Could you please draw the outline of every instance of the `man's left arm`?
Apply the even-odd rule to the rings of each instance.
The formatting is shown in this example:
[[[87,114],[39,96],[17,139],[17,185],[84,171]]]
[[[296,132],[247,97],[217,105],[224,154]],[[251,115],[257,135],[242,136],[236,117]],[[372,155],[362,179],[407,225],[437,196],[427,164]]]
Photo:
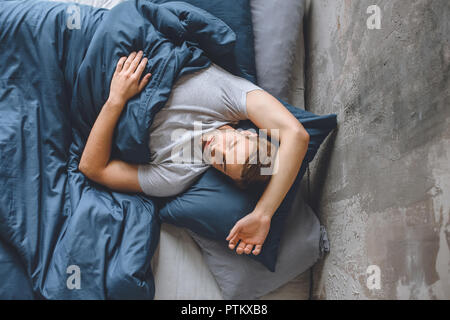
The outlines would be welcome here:
[[[282,202],[296,178],[307,151],[309,140],[309,135],[300,122],[273,96],[263,90],[257,90],[247,93],[247,111],[248,117],[259,129],[267,129],[269,137],[279,139],[279,146],[275,161],[276,169],[254,210],[235,225],[227,238],[230,249],[234,249],[237,242],[241,241],[236,251],[240,254],[244,253],[249,254],[255,244],[253,252],[256,255],[260,253],[264,241],[268,233],[272,217]]]

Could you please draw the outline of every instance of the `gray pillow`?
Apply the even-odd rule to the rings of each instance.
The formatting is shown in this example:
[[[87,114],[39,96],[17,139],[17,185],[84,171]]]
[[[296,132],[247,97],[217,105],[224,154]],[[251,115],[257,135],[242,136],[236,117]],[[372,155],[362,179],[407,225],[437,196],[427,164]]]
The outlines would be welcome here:
[[[289,102],[289,86],[293,75],[292,71],[297,51],[298,51],[297,59],[301,60],[296,67],[296,76],[300,75],[297,80],[298,92],[303,98],[304,82],[304,52],[303,29],[303,20],[305,4],[304,0],[250,0],[253,24],[256,68],[258,85],[273,95]]]
[[[278,259],[275,272],[271,272],[260,263],[243,255],[238,255],[219,242],[202,237],[191,231],[189,233],[202,250],[204,260],[215,277],[224,299],[249,300],[254,300],[267,294],[283,285],[308,269],[317,261],[324,252],[329,251],[328,241],[325,230],[320,224],[313,210],[305,202],[300,194],[295,200],[287,218],[285,230],[280,242]]]

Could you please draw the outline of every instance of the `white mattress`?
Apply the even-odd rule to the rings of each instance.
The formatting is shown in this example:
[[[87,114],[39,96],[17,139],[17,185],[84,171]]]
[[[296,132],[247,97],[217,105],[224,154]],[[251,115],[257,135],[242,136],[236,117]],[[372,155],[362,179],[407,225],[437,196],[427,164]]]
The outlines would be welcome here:
[[[211,300],[209,299],[221,300],[222,296],[219,288],[212,274],[203,260],[201,250],[186,230],[167,224],[162,224],[160,243],[151,263],[155,279],[155,299],[160,300],[167,300],[171,299],[180,300],[196,299]],[[275,291],[261,298],[262,299],[285,300],[297,300],[308,299],[309,291],[309,273],[306,272]]]

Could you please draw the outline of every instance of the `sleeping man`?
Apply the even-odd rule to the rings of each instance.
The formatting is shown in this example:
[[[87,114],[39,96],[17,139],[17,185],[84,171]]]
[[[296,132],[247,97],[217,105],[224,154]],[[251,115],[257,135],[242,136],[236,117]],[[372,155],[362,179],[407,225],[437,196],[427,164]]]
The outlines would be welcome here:
[[[175,84],[166,105],[156,114],[150,129],[150,163],[146,165],[137,165],[110,158],[114,130],[122,111],[128,100],[143,90],[150,80],[151,74],[142,75],[148,61],[139,50],[119,59],[111,83],[109,96],[92,128],[79,164],[79,170],[90,179],[113,190],[127,192],[144,193],[151,196],[163,197],[176,195],[186,190],[203,173],[211,166],[220,171],[234,181],[241,189],[257,184],[262,185],[265,189],[254,210],[236,223],[228,235],[229,248],[240,254],[259,254],[269,231],[272,217],[294,182],[306,153],[310,136],[301,124],[277,99],[249,81],[233,75],[213,63],[207,68],[181,77]],[[240,120],[250,119],[258,128],[266,130],[269,137],[279,145],[276,151],[274,145],[252,131],[240,131],[233,128]],[[189,162],[180,153],[192,155],[190,145],[194,145],[194,155]],[[273,170],[262,172],[270,166]]]

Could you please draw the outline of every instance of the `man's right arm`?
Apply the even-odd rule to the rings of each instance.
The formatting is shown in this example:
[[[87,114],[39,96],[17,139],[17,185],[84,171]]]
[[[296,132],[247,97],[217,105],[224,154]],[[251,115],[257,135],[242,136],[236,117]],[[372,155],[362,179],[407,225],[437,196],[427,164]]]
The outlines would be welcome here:
[[[134,192],[141,193],[143,192],[138,180],[138,165],[131,164],[120,160],[111,160],[103,169],[98,172],[90,172],[80,167],[81,171],[91,180],[96,182],[112,190],[122,192]]]
[[[79,170],[90,179],[113,190],[128,192],[142,192],[138,179],[138,166],[120,161],[110,159],[112,142],[114,129],[125,105],[126,101],[141,91],[148,83],[151,75],[147,74],[140,80],[148,59],[143,57],[143,51],[138,53],[134,52],[127,57],[122,57],[117,64],[116,70],[112,79],[109,98],[101,110],[92,128],[79,163]]]

